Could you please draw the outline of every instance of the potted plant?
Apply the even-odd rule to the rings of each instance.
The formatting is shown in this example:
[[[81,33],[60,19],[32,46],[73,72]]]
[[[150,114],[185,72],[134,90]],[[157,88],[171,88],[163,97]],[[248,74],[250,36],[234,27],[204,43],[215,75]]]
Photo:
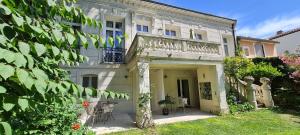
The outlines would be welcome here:
[[[168,105],[173,104],[175,104],[171,101],[171,97],[167,95],[164,100],[160,100],[158,103],[162,108],[162,114],[164,115],[168,115],[169,114],[169,110]]]

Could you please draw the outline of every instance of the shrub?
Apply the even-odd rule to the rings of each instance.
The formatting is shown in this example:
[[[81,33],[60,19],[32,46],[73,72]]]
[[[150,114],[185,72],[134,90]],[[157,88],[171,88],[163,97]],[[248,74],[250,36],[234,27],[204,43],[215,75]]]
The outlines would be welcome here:
[[[236,74],[237,73],[241,70],[244,70],[248,67],[253,65],[253,61],[252,63],[251,60],[245,58],[239,57],[227,57],[229,58],[225,58],[224,63],[224,71],[227,76],[236,78],[237,77]]]
[[[244,112],[246,112],[251,111],[255,109],[253,105],[249,104],[248,102],[244,102],[238,101],[238,96],[237,98],[238,93],[230,92],[227,96],[227,102],[229,106],[230,113],[233,114]]]
[[[237,72],[237,76],[240,78],[244,78],[246,76],[251,76],[258,80],[262,77],[266,77],[272,79],[275,77],[282,76],[283,74],[276,68],[269,64],[265,63],[257,63],[259,64],[252,65],[248,67],[245,69],[240,70]]]

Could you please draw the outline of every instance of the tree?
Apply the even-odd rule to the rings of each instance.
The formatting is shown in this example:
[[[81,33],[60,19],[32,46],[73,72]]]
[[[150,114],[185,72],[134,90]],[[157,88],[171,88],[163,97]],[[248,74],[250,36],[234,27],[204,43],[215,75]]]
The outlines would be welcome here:
[[[85,100],[82,96],[83,92],[87,97],[95,95],[116,98],[128,98],[128,95],[123,93],[115,93],[111,91],[96,91],[95,89],[85,88],[72,82],[68,77],[68,72],[60,68],[60,64],[66,64],[74,67],[88,58],[79,54],[78,47],[78,41],[84,48],[88,47],[87,37],[91,39],[93,45],[98,49],[100,42],[104,40],[98,35],[87,34],[73,28],[66,22],[73,22],[101,29],[101,23],[86,16],[79,7],[72,6],[77,0],[0,0],[0,82],[0,98],[1,102],[0,111],[0,123],[3,128],[0,128],[0,133],[11,134],[67,134],[79,129],[76,123],[76,111],[71,109],[77,102]]]

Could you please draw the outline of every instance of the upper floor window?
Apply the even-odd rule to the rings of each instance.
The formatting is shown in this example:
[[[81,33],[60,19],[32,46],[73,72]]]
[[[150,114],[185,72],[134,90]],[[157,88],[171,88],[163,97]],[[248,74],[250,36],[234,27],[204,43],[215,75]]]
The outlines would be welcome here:
[[[262,44],[256,44],[255,46],[255,50],[256,56],[261,57],[265,57],[265,54],[264,49]]]
[[[195,39],[198,40],[203,40],[203,38],[201,34],[195,34]]]
[[[97,75],[85,75],[84,77],[83,75],[82,82],[82,86],[86,88],[88,87],[97,89],[98,82],[98,78]]]
[[[172,30],[170,30],[166,29],[165,31],[165,35],[170,36],[174,36],[175,38],[176,34],[176,31]]]
[[[110,37],[111,37],[115,40],[114,41],[113,45],[111,45],[108,43],[107,43],[107,44],[111,46],[108,47],[121,48],[122,48],[122,47],[118,40],[117,41],[117,37],[121,37],[123,34],[123,24],[122,22],[114,21],[106,21],[106,36],[107,42],[108,42],[108,39]]]
[[[138,23],[136,27],[138,32],[149,32],[148,26],[144,25],[140,25]]]
[[[225,50],[225,56],[229,56],[228,42],[228,39],[227,38],[223,38],[224,52]]]
[[[244,54],[244,56],[250,56],[250,50],[248,46],[242,46],[242,50]]]

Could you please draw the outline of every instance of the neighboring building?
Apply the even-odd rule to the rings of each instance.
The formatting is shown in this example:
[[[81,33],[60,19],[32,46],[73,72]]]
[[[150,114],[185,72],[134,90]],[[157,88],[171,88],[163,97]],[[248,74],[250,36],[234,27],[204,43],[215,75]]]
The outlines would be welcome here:
[[[278,56],[277,54],[276,45],[280,42],[270,40],[255,38],[239,36],[237,36],[237,40],[239,45],[240,45],[240,48],[243,52],[243,56],[247,58],[262,57],[274,57]]]
[[[280,42],[277,46],[278,55],[281,56],[285,54],[285,53],[294,54],[300,54],[300,28],[297,28],[292,30],[284,32],[282,31],[278,31],[275,36],[268,38],[271,40]]]
[[[224,112],[228,111],[224,82],[223,59],[227,56],[234,56],[235,48],[234,27],[235,29],[236,20],[226,18],[181,8],[149,0],[81,0],[77,3],[89,16],[102,22],[104,30],[100,31],[94,28],[82,27],[83,31],[91,33],[101,33],[102,37],[114,37],[125,33],[129,36],[120,44],[116,42],[114,47],[102,48],[99,50],[90,45],[88,49],[80,48],[82,54],[87,56],[91,59],[86,63],[82,64],[78,67],[66,67],[71,73],[71,79],[85,87],[93,87],[102,90],[108,89],[128,93],[130,97],[129,101],[120,101],[115,108],[117,112],[130,113],[135,114],[137,101],[140,93],[151,92],[151,107],[152,111],[161,111],[157,101],[164,99],[167,94],[177,100],[179,97],[188,98],[188,104],[190,107],[209,112]]]

